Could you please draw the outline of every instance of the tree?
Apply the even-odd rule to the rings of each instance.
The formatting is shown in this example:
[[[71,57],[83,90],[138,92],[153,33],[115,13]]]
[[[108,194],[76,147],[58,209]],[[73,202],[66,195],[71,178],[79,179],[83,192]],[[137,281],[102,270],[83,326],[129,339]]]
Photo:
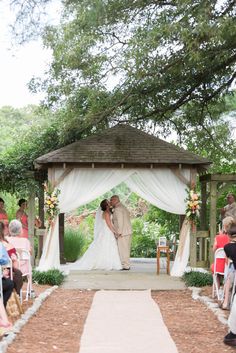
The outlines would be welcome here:
[[[149,131],[154,127],[157,135],[165,135],[174,130],[178,136],[180,145],[209,158],[214,162],[212,170],[235,171],[235,143],[230,135],[230,124],[222,117],[222,113],[235,109],[235,95],[230,97],[228,92],[235,77],[236,46],[235,5],[236,1],[198,0],[108,0],[64,0],[60,26],[47,26],[44,35],[44,45],[53,50],[53,59],[45,81],[31,80],[31,90],[46,90],[48,94],[47,105],[51,110],[53,117],[52,124],[39,130],[35,129],[0,157],[0,170],[5,176],[2,187],[9,187],[15,177],[16,184],[20,186],[25,170],[33,168],[33,161],[40,155],[122,121]],[[30,15],[36,3],[25,0],[22,15]],[[39,0],[40,4],[47,4],[51,0]],[[16,4],[20,4],[20,0],[12,0]]]
[[[42,128],[49,125],[51,119],[49,113],[41,113],[39,107],[32,105],[22,108],[14,108],[10,106],[5,106],[0,109],[0,124],[2,128],[0,130],[0,153],[5,152],[3,151],[14,144],[16,140],[24,139],[25,136],[31,128],[38,129]]]
[[[210,102],[220,100],[223,93],[227,92],[235,78],[236,48],[235,1],[229,0],[224,2],[208,0],[147,0],[128,1],[124,0],[84,0],[80,1],[68,0],[64,2],[62,21],[58,27],[48,27],[44,37],[45,45],[53,50],[53,59],[47,79],[43,84],[48,93],[48,104],[65,108],[74,124],[79,125],[81,130],[105,122],[112,124],[118,121],[127,121],[132,124],[146,125],[148,121],[155,124],[165,132],[173,129],[178,132],[182,125],[180,119],[176,119],[176,114],[190,104],[200,106],[199,114],[188,116],[188,123],[202,126],[210,117],[207,113]],[[38,82],[33,80],[30,87],[37,88]]]
[[[28,41],[39,37],[42,33],[44,28],[50,21],[48,14],[49,5],[52,3],[56,6],[60,0],[24,0],[26,1],[18,0],[0,0],[0,5],[2,5],[2,9],[3,13],[8,16],[8,10],[10,15],[8,19],[12,18],[11,22],[9,26],[13,37],[15,42],[19,44],[22,44]]]

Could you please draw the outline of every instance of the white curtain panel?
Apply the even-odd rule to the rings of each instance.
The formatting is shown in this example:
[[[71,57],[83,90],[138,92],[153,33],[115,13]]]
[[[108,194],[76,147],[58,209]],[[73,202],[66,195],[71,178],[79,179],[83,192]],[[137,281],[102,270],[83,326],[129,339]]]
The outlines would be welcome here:
[[[183,223],[182,228],[180,234],[178,248],[177,252],[175,256],[175,260],[173,265],[171,269],[170,275],[173,276],[177,277],[181,277],[184,273],[188,264],[190,249],[190,240],[191,224],[186,218]]]
[[[171,213],[178,214],[185,214],[185,200],[187,196],[186,190],[187,186],[168,168],[164,168],[162,169],[152,169],[150,170],[146,169],[138,170],[133,174],[130,177],[126,182],[130,189],[152,204],[159,208]],[[189,170],[183,170],[183,174],[189,181],[190,172]]]
[[[165,168],[156,170],[152,169],[110,169],[74,168],[57,187],[60,189],[59,202],[59,208],[61,213],[69,212],[97,198],[124,181],[131,189],[147,201],[168,212],[179,214],[185,214],[186,185],[169,169]],[[43,252],[37,269],[41,271],[45,271],[52,268],[60,268],[59,249],[59,243],[58,216],[52,233],[50,230],[47,234],[44,244]],[[187,178],[190,174],[189,170],[184,170],[183,175]]]

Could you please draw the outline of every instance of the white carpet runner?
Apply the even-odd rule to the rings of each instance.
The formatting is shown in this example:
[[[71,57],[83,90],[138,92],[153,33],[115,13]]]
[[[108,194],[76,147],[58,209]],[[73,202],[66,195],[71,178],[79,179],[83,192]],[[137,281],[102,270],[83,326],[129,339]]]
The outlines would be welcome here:
[[[152,300],[150,290],[144,291],[102,291],[96,293],[85,324],[84,331],[81,338],[80,353],[174,353],[178,352],[174,342],[171,337],[167,328],[164,323],[158,305]]]

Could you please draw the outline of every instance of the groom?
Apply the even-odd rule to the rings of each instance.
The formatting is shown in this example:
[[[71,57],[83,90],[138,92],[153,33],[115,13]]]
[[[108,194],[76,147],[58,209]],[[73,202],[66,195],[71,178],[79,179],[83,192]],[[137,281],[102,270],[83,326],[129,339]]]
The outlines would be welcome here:
[[[113,221],[114,227],[116,231],[115,235],[117,239],[118,248],[122,266],[123,270],[130,270],[130,252],[131,244],[132,230],[129,211],[127,209],[120,201],[119,197],[117,195],[113,195],[110,200],[110,203],[113,208]]]

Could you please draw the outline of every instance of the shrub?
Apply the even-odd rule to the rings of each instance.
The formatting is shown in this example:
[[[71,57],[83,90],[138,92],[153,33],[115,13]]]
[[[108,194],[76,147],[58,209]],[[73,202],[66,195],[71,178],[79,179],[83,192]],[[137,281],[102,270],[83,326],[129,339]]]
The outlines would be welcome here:
[[[182,278],[186,285],[186,286],[190,287],[192,286],[197,287],[201,287],[209,285],[212,285],[213,281],[212,276],[212,274],[208,273],[209,272],[205,273],[196,271],[192,271],[188,272],[185,272]]]
[[[81,232],[77,229],[74,229],[70,227],[65,228],[64,248],[64,255],[67,261],[69,262],[73,262],[77,260],[83,253],[85,244],[85,238]]]
[[[32,275],[33,282],[40,284],[56,285],[60,285],[63,281],[65,276],[64,275],[60,270],[56,269],[52,269],[50,270],[41,272],[36,270],[33,270]]]
[[[137,236],[133,238],[132,243],[131,253],[131,257],[138,257],[151,258],[156,256],[156,242],[148,236],[146,234],[145,236],[141,235],[142,236]]]

